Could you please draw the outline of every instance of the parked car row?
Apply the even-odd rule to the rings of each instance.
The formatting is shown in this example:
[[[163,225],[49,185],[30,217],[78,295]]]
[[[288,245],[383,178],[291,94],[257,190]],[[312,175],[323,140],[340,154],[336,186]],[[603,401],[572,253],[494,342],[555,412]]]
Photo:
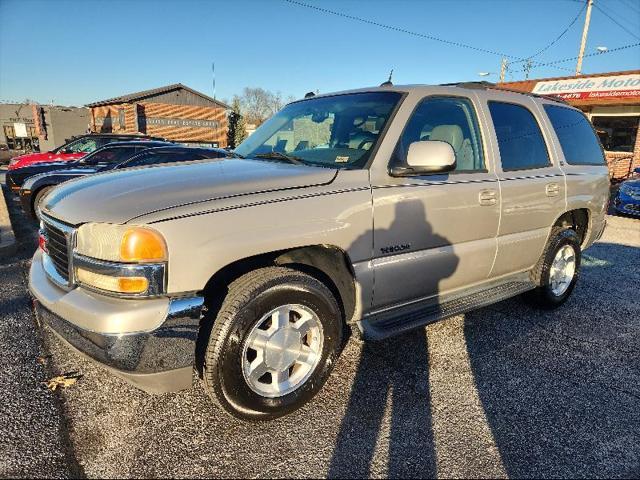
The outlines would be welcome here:
[[[32,152],[14,157],[9,161],[8,169],[11,170],[24,167],[35,163],[48,162],[63,162],[79,159],[99,148],[112,142],[123,141],[149,140],[164,141],[164,139],[145,135],[117,134],[88,134],[74,137],[64,144],[49,152]]]
[[[137,140],[124,142],[112,142],[88,154],[79,160],[75,160],[63,162],[46,162],[36,163],[9,171],[6,176],[6,181],[12,190],[18,190],[22,207],[30,215],[36,218],[40,201],[55,186],[72,179],[116,169],[157,165],[175,162],[200,160],[224,157],[229,153],[223,149],[211,148],[195,148],[179,146],[169,142]]]
[[[57,165],[25,180],[11,174],[27,209],[37,208],[41,219],[40,244],[31,264],[29,286],[43,320],[67,343],[140,388],[154,393],[190,387],[194,367],[211,398],[236,417],[257,420],[274,418],[299,408],[321,389],[337,361],[349,329],[360,333],[366,341],[378,340],[523,293],[542,308],[556,308],[569,298],[578,278],[582,251],[603,235],[610,181],[601,146],[585,114],[556,99],[506,91],[484,84],[403,87],[386,84],[382,87],[315,96],[291,103],[262,125],[225,160],[191,161],[196,153],[209,158],[217,153],[162,145],[120,143],[107,146],[61,170]],[[38,198],[39,190],[75,176],[86,176],[60,184]],[[124,168],[158,163],[155,168]]]

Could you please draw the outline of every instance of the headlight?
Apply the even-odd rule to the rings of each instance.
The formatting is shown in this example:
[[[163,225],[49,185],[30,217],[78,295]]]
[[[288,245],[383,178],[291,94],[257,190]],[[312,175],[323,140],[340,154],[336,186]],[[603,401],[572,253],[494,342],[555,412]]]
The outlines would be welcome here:
[[[166,244],[161,234],[148,227],[95,223],[83,224],[78,230],[74,260],[76,280],[82,285],[103,291],[132,296],[164,294],[165,289],[165,275],[167,255]]]
[[[145,227],[96,223],[83,224],[78,230],[76,250],[79,254],[98,259],[119,262],[137,263],[142,262],[159,262],[167,260],[167,251],[165,242],[161,234],[151,228]]]

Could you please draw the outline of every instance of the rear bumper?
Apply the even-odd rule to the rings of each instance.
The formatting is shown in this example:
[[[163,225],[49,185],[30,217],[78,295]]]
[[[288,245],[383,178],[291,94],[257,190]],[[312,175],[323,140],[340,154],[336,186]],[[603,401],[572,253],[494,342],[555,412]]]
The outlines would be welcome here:
[[[29,288],[35,298],[36,309],[41,320],[72,348],[92,360],[102,365],[142,390],[152,393],[182,390],[191,386],[196,344],[204,299],[200,295],[137,301],[110,299],[76,289],[68,292],[59,288],[48,279],[42,268],[41,256],[36,254],[32,262],[29,281]],[[151,328],[132,329],[136,325],[143,326],[152,324]],[[151,308],[143,303],[152,303]],[[129,320],[132,313],[134,318]]]

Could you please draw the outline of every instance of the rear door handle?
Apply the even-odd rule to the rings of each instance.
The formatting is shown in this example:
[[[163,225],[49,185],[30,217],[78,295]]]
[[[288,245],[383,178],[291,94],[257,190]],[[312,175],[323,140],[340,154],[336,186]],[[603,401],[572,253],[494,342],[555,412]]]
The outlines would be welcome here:
[[[550,183],[545,186],[545,191],[547,196],[551,197],[556,196],[559,194],[559,184],[557,183]]]
[[[479,201],[480,205],[485,206],[491,206],[496,205],[497,201],[497,192],[494,190],[487,189],[489,190],[484,190],[480,191],[479,196]]]

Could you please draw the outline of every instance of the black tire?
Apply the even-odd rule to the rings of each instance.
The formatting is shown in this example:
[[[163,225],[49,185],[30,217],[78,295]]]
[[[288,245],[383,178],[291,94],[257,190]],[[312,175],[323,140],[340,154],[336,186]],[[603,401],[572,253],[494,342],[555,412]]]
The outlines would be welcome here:
[[[343,334],[343,321],[337,301],[327,286],[312,276],[290,268],[280,267],[266,267],[247,273],[232,283],[217,315],[208,342],[204,358],[203,378],[205,389],[210,397],[235,417],[245,420],[269,420],[289,413],[299,408],[311,399],[325,383],[339,355]],[[260,395],[249,387],[242,371],[242,360],[244,341],[261,317],[277,307],[291,303],[300,304],[314,311],[322,324],[324,339],[320,360],[308,379],[295,390],[281,397],[269,398]]]
[[[37,213],[39,204],[42,200],[54,187],[52,186],[47,186],[42,188],[38,191],[34,197],[32,204],[32,217],[38,221],[40,220]]]
[[[531,272],[531,278],[537,287],[528,294],[529,301],[539,307],[546,309],[553,309],[558,307],[567,301],[573,290],[578,279],[581,260],[581,249],[579,237],[574,229],[563,227],[553,227],[550,236],[549,240],[538,263]],[[550,284],[550,272],[553,261],[558,251],[567,244],[573,248],[575,256],[575,271],[572,279],[567,289],[561,295],[556,295],[553,291]]]

